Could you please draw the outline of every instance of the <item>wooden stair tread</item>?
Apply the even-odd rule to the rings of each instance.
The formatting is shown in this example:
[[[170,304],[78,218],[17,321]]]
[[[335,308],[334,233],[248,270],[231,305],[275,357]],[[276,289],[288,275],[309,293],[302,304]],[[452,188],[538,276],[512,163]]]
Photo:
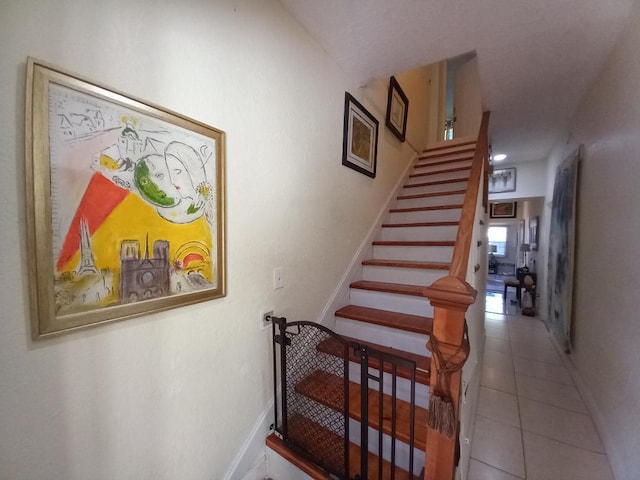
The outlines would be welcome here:
[[[266,445],[281,456],[315,480],[328,480],[329,476],[327,472],[311,461],[285,445],[284,441],[278,437],[274,432],[267,437]],[[333,442],[341,446],[343,445],[343,439],[338,435],[313,421],[300,417],[295,419],[294,425],[299,426],[299,429],[324,437]],[[369,476],[371,480],[385,480],[391,478],[391,464],[387,461],[383,459],[383,466],[382,479],[378,477],[378,457],[370,452],[368,454]],[[349,442],[349,478],[354,478],[360,471],[360,459],[361,451],[359,445]],[[395,473],[395,478],[399,480],[409,479],[409,473],[396,466]],[[415,475],[412,480],[420,480]],[[328,433],[321,432],[323,430]]]
[[[419,247],[442,246],[455,246],[455,241],[373,241],[371,245],[378,246],[414,246]]]
[[[441,153],[444,151],[465,151],[466,149],[470,149],[475,150],[477,139],[473,138],[468,140],[459,142],[460,143],[451,144],[452,141],[446,141],[440,142],[440,145],[424,149],[421,156],[430,154],[431,153],[437,154],[438,152]]]
[[[410,195],[401,195],[397,196],[398,201],[399,200],[415,199],[422,198],[427,198],[443,196],[465,194],[467,189],[460,189],[456,190],[452,190],[441,192],[436,192],[420,194]]]
[[[448,179],[444,180],[434,181],[421,183],[411,184],[405,184],[403,188],[414,188],[434,186],[445,184],[468,182],[468,177],[462,177],[460,178]]]
[[[321,370],[317,370],[298,383],[295,387],[296,392],[337,411],[342,411],[344,406],[342,400],[328,393],[342,388],[345,379]],[[380,414],[379,391],[368,388],[368,408],[369,426],[391,436],[392,430],[392,396],[383,393],[382,404],[382,425],[380,425]],[[409,443],[410,437],[410,404],[404,400],[396,399],[396,435],[399,440]],[[416,406],[414,420],[414,446],[425,452],[428,411],[422,407]],[[349,381],[349,416],[357,421],[361,421],[361,389],[360,384]]]
[[[389,311],[354,305],[347,305],[336,311],[335,315],[339,317],[386,327],[394,328],[418,334],[430,335],[432,331],[433,319],[428,317]]]
[[[415,354],[391,347],[384,346],[348,337],[341,337],[348,342],[364,345],[387,354],[402,357],[408,360],[414,361],[416,365],[415,378],[416,382],[425,385],[429,385],[430,381],[430,367],[431,361],[430,357]],[[317,349],[322,352],[338,357],[342,357],[343,353],[343,346],[340,341],[333,337],[330,337],[318,344]],[[406,368],[397,366],[397,376],[410,380],[410,371]],[[356,354],[354,348],[349,348],[349,361],[360,364],[360,359]],[[368,364],[373,368],[379,369],[379,362],[377,358],[370,357]],[[384,361],[383,370],[387,373],[392,373],[392,366],[388,363]]]
[[[418,159],[414,165],[414,169],[435,166],[450,164],[461,162],[469,161],[473,160],[473,151],[469,154],[465,153],[459,153],[447,155],[445,156],[423,157],[418,158]],[[445,158],[449,156],[453,158]],[[424,160],[431,160],[432,161],[426,161]]]
[[[454,209],[462,209],[464,205],[460,204],[454,204],[452,205],[448,205],[430,206],[424,207],[402,208],[398,208],[390,209],[390,213],[404,213],[413,212],[434,211]]]
[[[426,172],[410,174],[409,177],[412,178],[427,176],[445,173],[450,173],[459,172],[467,170],[469,170],[472,168],[469,166],[465,166],[463,167],[458,167],[446,169],[439,170],[431,172]]]
[[[406,268],[425,269],[442,270],[449,270],[451,264],[443,262],[428,262],[404,260],[369,259],[362,262],[362,265],[373,266],[380,266]]]
[[[422,222],[400,223],[388,223],[382,224],[382,228],[395,228],[418,227],[426,227],[449,226],[459,226],[459,221],[442,221],[440,222]]]
[[[383,292],[407,295],[423,297],[424,295],[425,286],[419,285],[409,285],[405,284],[381,282],[361,280],[362,281],[357,281],[350,284],[350,288]]]

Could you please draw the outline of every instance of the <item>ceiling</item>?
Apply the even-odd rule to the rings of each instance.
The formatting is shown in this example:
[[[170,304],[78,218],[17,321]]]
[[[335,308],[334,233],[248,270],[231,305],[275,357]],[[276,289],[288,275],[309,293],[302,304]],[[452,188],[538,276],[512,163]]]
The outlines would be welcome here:
[[[566,134],[565,130],[582,96],[599,71],[625,26],[635,0],[324,0],[281,0],[284,5],[303,25],[345,72],[361,85],[382,78],[475,50],[478,56],[483,108],[491,111],[491,140],[494,153],[503,152],[509,154],[508,163],[546,158],[559,136]]]

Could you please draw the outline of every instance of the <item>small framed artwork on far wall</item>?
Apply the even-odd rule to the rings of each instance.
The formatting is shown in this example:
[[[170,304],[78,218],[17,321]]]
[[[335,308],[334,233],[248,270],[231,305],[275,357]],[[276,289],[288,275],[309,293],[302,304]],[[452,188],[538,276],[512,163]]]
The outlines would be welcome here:
[[[515,218],[517,211],[517,202],[500,202],[498,203],[491,203],[490,214],[490,218]]]
[[[405,141],[408,113],[409,100],[400,86],[396,78],[392,75],[390,82],[388,93],[388,97],[386,117],[386,125],[391,131],[401,142]]]
[[[492,173],[489,176],[488,189],[488,193],[496,193],[511,192],[516,190],[516,168],[505,168],[501,169],[494,169]]]
[[[536,216],[529,219],[529,241],[531,250],[536,251],[538,250],[538,221],[539,217]]]

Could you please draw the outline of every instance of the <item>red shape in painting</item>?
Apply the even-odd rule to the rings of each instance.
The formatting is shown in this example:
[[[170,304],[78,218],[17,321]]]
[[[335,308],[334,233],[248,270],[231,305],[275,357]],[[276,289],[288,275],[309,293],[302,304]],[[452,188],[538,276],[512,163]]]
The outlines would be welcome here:
[[[94,173],[88,185],[65,238],[56,266],[58,272],[62,271],[80,247],[80,219],[86,219],[91,236],[95,232],[118,205],[129,195],[130,191],[116,185],[99,173]]]
[[[195,253],[190,253],[184,258],[183,263],[183,267],[188,267],[189,264],[194,261],[204,261],[204,257],[202,255]]]

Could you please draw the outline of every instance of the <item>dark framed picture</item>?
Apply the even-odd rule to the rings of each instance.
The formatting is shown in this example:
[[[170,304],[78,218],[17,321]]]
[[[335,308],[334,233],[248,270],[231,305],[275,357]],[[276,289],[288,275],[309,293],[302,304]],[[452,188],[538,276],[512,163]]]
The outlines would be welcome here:
[[[489,177],[488,188],[488,193],[499,193],[515,191],[516,189],[516,168],[505,168],[503,169],[494,169]]]
[[[499,203],[491,203],[490,214],[490,218],[515,218],[517,211],[517,202],[501,202]]]
[[[370,177],[375,178],[376,174],[378,127],[378,120],[368,111],[349,93],[345,93],[343,148],[342,164],[351,168]]]
[[[388,93],[388,97],[386,117],[386,125],[402,143],[405,141],[408,113],[409,102],[407,97],[394,76],[391,76]]]
[[[112,321],[121,320],[226,296],[225,237],[225,132],[190,118],[122,93],[30,58],[27,73],[26,145],[27,223],[33,338],[38,339]]]
[[[531,250],[536,251],[538,250],[538,223],[539,217],[537,216],[529,219],[529,242]]]

